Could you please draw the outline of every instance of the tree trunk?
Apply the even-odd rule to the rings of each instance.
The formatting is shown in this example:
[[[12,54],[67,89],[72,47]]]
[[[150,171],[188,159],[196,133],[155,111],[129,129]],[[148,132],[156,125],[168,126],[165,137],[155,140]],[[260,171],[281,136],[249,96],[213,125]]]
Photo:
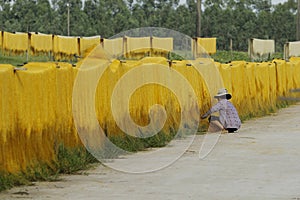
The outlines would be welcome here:
[[[196,36],[199,37],[201,36],[201,2],[202,4],[201,0],[197,0],[197,22],[196,27],[197,31]],[[300,0],[297,0],[299,1],[300,1]]]

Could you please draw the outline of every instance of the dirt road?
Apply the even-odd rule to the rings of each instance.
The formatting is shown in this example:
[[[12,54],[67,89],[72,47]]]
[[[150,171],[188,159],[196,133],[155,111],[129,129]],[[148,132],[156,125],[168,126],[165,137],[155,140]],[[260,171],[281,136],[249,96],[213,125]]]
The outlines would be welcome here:
[[[36,183],[32,186],[19,187],[0,193],[0,199],[43,199],[47,200],[82,199],[117,199],[128,200],[137,199],[147,200],[160,199],[164,200],[185,199],[209,200],[218,199],[226,200],[245,199],[265,200],[274,199],[300,200],[300,104],[282,110],[271,116],[247,121],[238,133],[222,135],[210,154],[203,159],[199,159],[199,152],[204,136],[197,136],[187,151],[173,164],[165,168],[150,173],[134,174],[119,172],[102,165],[88,171],[83,175],[62,176],[62,181]],[[144,151],[113,162],[126,166],[134,163],[143,165],[148,162],[142,159]],[[152,162],[161,162],[156,157]]]

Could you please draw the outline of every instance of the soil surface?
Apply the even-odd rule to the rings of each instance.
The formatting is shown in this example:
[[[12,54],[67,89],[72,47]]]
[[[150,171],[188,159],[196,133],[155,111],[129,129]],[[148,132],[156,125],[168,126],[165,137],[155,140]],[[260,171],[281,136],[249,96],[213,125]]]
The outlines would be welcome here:
[[[54,182],[37,182],[30,186],[17,187],[0,193],[0,200],[23,199],[40,199],[51,200],[80,199],[135,200],[151,200],[155,199],[168,200],[181,199],[214,200],[236,200],[244,199],[263,200],[274,199],[300,200],[300,104],[296,104],[269,116],[250,120],[244,123],[238,133],[232,134],[214,134],[198,135],[194,138],[193,142],[180,158],[170,165],[147,173],[135,174],[117,171],[107,166],[99,165],[78,175],[62,175],[61,180]],[[144,158],[145,152],[140,152],[111,161],[111,166],[122,166],[130,168],[137,166],[147,166],[152,163],[158,164],[167,157],[172,157],[172,153],[176,152],[176,148],[189,142],[192,138],[188,137],[177,141],[172,147],[165,147],[172,150],[155,157]]]

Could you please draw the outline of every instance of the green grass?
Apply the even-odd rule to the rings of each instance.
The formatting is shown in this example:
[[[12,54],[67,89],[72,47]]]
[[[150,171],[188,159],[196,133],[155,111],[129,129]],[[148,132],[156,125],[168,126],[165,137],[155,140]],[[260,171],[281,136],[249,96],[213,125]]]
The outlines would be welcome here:
[[[251,62],[250,58],[248,54],[248,52],[243,52],[235,51],[229,52],[231,51],[217,51],[217,53],[211,56],[216,62],[225,63],[229,63],[232,61],[244,61]],[[263,61],[271,61],[276,58],[277,59],[283,59],[283,55],[282,53],[276,52],[270,58],[266,60],[257,60],[258,62]]]
[[[96,158],[95,158],[87,151],[85,147],[77,147],[72,148],[66,147],[62,144],[57,148],[57,159],[56,168],[58,173],[71,174],[76,172],[80,170],[88,169],[91,163],[96,163],[98,162]]]
[[[0,50],[0,64],[10,64],[17,67],[18,66],[22,66],[24,63],[29,62],[44,62],[53,61],[53,58],[49,55],[32,56],[32,55],[27,56],[26,54],[20,55],[4,55]],[[217,51],[217,53],[210,56],[217,62],[224,63],[228,63],[232,61],[243,60],[249,62],[251,61],[249,57],[247,52],[231,51],[233,52],[227,51]],[[176,54],[172,52],[171,54],[170,52],[168,59],[175,60],[180,60],[184,59],[183,57]],[[284,54],[280,53],[274,53],[270,59],[268,60],[272,60],[275,58],[282,59]],[[62,62],[76,63],[76,59],[75,58],[71,60],[62,60]]]
[[[162,147],[164,146],[173,139],[176,133],[174,132],[168,133],[160,132],[151,137],[145,138],[134,137],[127,134],[123,134],[120,136],[113,136],[109,137],[110,141],[120,148],[127,151],[131,152],[135,152],[144,150],[148,148]]]
[[[224,63],[229,63],[231,61],[241,60],[248,61],[249,63],[250,59],[247,52],[241,52],[231,51],[233,52],[227,51],[217,51],[217,53],[210,56],[217,62]]]
[[[84,147],[80,147],[68,148],[61,144],[56,149],[57,159],[50,164],[37,164],[33,167],[29,167],[24,171],[16,174],[12,174],[5,172],[0,172],[0,191],[6,190],[11,188],[15,186],[26,185],[30,185],[34,181],[55,181],[59,180],[59,174],[61,173],[68,174],[72,174],[76,173],[80,170],[88,169],[92,164],[98,162]]]
[[[43,55],[37,56],[27,56],[26,54],[20,55],[9,55],[3,54],[0,50],[0,64],[10,64],[16,67],[21,66],[25,63],[30,62],[47,62],[52,60],[50,56]]]
[[[0,172],[0,192],[11,188],[15,186],[26,185],[28,185],[30,182],[23,176],[19,174],[11,174],[3,172]]]

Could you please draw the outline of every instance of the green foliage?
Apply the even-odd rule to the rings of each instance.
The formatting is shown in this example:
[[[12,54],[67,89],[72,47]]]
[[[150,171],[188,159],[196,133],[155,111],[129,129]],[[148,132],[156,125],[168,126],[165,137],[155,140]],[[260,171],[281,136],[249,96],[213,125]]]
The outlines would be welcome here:
[[[239,61],[243,60],[249,62],[251,62],[250,58],[247,52],[232,51],[217,51],[217,53],[210,56],[214,59],[214,61],[222,63],[229,63],[232,61]],[[257,62],[266,61],[270,61],[274,59],[283,59],[283,53],[279,52],[275,52],[277,53],[271,54],[273,55],[265,60],[256,60]]]
[[[27,56],[26,54],[22,55],[3,55],[0,50],[0,64],[10,64],[16,67],[21,66],[25,63],[30,62],[44,62],[51,61],[51,60],[50,56],[41,55],[41,56]]]
[[[38,164],[32,167],[28,167],[24,172],[15,173],[13,174],[5,172],[0,172],[0,191],[6,190],[11,188],[15,186],[25,185],[29,185],[34,181],[54,181],[58,180],[58,176],[57,172],[58,172],[56,169],[52,168],[48,165],[44,164]]]
[[[11,188],[14,186],[17,186],[29,184],[29,181],[23,176],[19,174],[15,175],[3,172],[0,172],[0,192]]]
[[[17,67],[27,62],[44,62],[51,61],[50,57],[48,56],[32,56],[28,57],[28,60],[26,55],[16,56],[12,56],[0,54],[0,64],[10,64]],[[222,51],[217,51],[217,53],[210,56],[217,62],[224,63],[228,63],[231,61],[241,60],[250,61],[250,59],[247,52],[243,52],[233,51],[232,52],[228,51],[224,51],[220,50]],[[184,60],[184,57],[176,53],[172,52],[169,53],[168,58],[170,60]],[[279,52],[275,52],[277,53],[274,53],[270,59],[270,60],[275,59],[283,59],[283,53]],[[69,62],[74,63],[74,61],[70,60],[65,60],[65,62]],[[126,59],[124,58],[119,58],[122,59]]]
[[[69,9],[70,28],[70,35],[77,36],[85,36],[100,35],[103,37],[108,38],[126,30],[141,27],[162,27],[172,29],[183,33],[191,37],[195,37],[196,33],[196,2],[193,0],[189,0],[184,4],[179,4],[179,0],[152,1],[154,0],[118,0],[114,1],[106,0],[87,0],[83,2],[80,0],[51,0],[50,4],[48,0],[17,0],[12,3],[5,1],[0,1],[0,26],[2,31],[17,32],[40,32],[48,34],[52,34],[67,35],[67,31],[68,9]],[[241,1],[227,0],[207,0],[202,2],[202,11],[201,29],[202,37],[217,37],[217,48],[220,50],[229,50],[230,42],[231,38],[233,41],[233,50],[240,51],[247,51],[248,43],[248,38],[275,39],[276,43],[276,51],[282,52],[284,43],[288,41],[294,41],[296,38],[296,17],[297,5],[296,1],[289,0],[282,4],[272,5],[270,0],[245,0]]]
[[[144,138],[134,137],[127,134],[123,134],[120,136],[111,136],[109,137],[110,141],[120,148],[130,152],[135,152],[147,149],[148,148],[162,147],[164,146],[174,138],[175,133],[169,133],[159,132],[153,136],[146,138]]]
[[[86,169],[90,165],[89,164],[97,162],[97,160],[87,151],[85,147],[68,148],[66,147],[62,144],[60,144],[57,149],[57,164],[56,162],[57,168],[59,173],[70,174],[71,174],[78,171],[79,170]]]
[[[281,52],[275,52],[273,55],[272,53],[271,60],[276,59],[283,59],[283,53]]]
[[[168,59],[171,60],[185,60],[185,58],[180,55],[177,54],[173,52],[170,52],[168,56]]]
[[[56,149],[56,153],[57,159],[51,163],[40,163],[33,166],[29,166],[25,171],[13,174],[4,172],[0,172],[0,191],[6,190],[15,186],[24,185],[28,185],[32,183],[30,182],[37,181],[54,181],[59,180],[59,174],[61,173],[68,174],[72,174],[77,172],[80,170],[88,169],[92,163],[99,162],[83,147],[76,147],[72,148],[66,147],[61,143]]]
[[[217,51],[217,53],[211,56],[216,62],[225,63],[229,63],[231,61],[242,60],[246,61],[250,61],[250,59],[247,52],[243,52],[231,51],[233,52],[227,51]]]
[[[58,176],[58,170],[55,168],[44,163],[45,164],[36,164],[36,165],[32,167],[28,167],[25,172],[22,173],[22,176],[27,180],[31,182],[32,181],[53,181],[57,180]]]

